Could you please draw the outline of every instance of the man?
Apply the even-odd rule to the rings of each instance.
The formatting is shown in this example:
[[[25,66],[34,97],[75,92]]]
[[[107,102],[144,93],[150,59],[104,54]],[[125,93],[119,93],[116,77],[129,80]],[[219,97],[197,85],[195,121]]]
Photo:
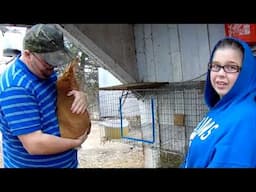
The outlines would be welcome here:
[[[64,46],[63,34],[54,24],[36,24],[29,29],[25,35],[23,42],[23,49],[21,55],[14,60],[0,76],[0,129],[2,133],[3,163],[5,168],[28,168],[32,167],[47,168],[78,168],[77,149],[87,138],[87,133],[76,139],[61,138],[60,134],[56,110],[56,95],[57,97],[56,84],[57,77],[53,67],[68,63],[71,59],[70,55]],[[85,112],[86,106],[85,93],[73,90],[68,93],[69,96],[74,96],[74,101],[71,109],[73,113],[79,114]]]

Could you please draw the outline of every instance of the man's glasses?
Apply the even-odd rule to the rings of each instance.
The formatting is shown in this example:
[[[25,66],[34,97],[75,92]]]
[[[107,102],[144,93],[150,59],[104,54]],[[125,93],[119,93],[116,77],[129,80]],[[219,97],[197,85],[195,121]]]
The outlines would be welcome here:
[[[40,61],[40,63],[43,63],[48,65],[49,66],[54,67],[52,65],[48,63],[43,59],[35,54],[36,53],[31,52],[31,53],[36,59]]]
[[[242,68],[240,66],[236,65],[228,64],[223,66],[216,64],[209,64],[209,70],[213,71],[214,72],[218,72],[222,69],[227,73],[235,73],[240,72]]]

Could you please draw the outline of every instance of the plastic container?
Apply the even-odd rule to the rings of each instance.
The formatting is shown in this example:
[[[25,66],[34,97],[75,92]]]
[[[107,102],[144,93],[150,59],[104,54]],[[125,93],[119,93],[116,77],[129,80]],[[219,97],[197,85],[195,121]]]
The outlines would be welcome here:
[[[110,139],[120,139],[121,137],[121,120],[119,119],[113,119],[109,120],[106,120],[101,123],[104,126],[105,136]],[[126,136],[128,133],[128,126],[129,124],[127,120],[125,119],[123,119],[122,122],[123,132],[123,136]]]

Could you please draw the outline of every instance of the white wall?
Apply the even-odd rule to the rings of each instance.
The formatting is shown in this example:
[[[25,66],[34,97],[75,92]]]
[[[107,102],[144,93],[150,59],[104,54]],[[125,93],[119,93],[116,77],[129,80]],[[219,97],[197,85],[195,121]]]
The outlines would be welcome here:
[[[98,70],[99,76],[98,74],[99,80],[99,88],[104,87],[112,86],[117,85],[123,84],[109,72],[106,70],[102,68],[99,68]]]

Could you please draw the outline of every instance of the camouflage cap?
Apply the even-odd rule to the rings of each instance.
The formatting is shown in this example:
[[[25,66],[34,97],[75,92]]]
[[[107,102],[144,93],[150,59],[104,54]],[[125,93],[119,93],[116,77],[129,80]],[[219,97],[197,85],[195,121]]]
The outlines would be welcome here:
[[[69,51],[65,48],[64,44],[64,40],[63,33],[53,24],[37,24],[28,29],[28,30],[24,37],[23,44],[23,49],[26,50],[40,54],[44,58],[47,63],[51,65],[56,66],[68,63],[72,58],[72,57]]]

